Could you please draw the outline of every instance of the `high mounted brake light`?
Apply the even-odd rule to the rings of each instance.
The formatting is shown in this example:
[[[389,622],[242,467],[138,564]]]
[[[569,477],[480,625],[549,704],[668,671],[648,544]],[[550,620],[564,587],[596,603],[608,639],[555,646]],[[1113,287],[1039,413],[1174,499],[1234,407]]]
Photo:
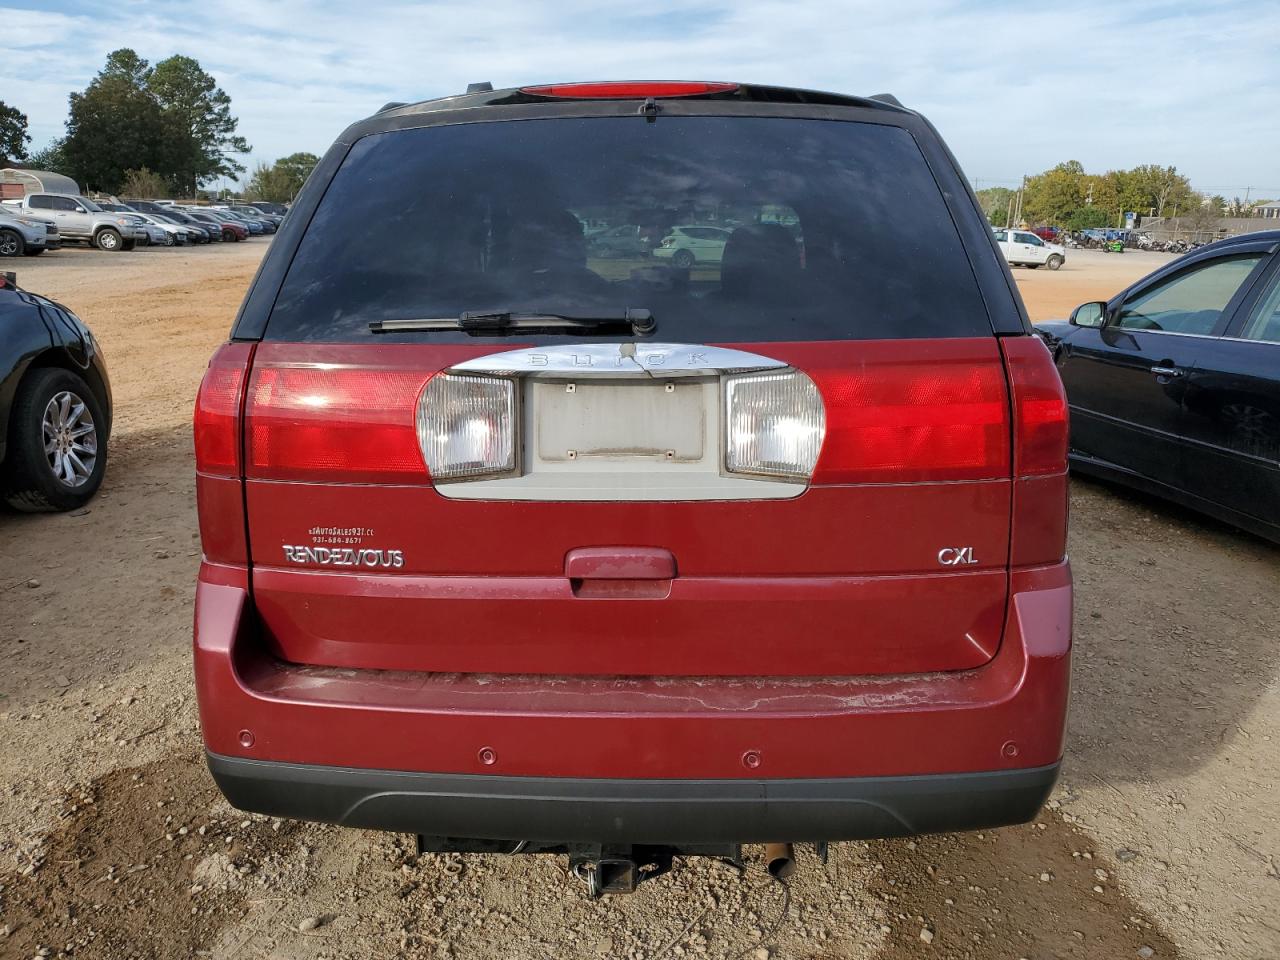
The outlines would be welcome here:
[[[685,81],[615,81],[543,85],[523,87],[520,92],[527,95],[561,99],[617,99],[676,98],[733,92],[740,86],[736,83]]]

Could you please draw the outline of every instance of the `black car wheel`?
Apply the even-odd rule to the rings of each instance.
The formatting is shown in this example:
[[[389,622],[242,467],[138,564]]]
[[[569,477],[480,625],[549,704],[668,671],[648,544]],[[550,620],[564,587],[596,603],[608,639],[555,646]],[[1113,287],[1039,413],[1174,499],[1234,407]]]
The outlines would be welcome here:
[[[95,236],[95,243],[98,248],[104,251],[113,252],[117,252],[121,250],[124,242],[120,233],[112,228],[104,228]]]
[[[693,253],[686,249],[682,249],[675,252],[672,258],[673,264],[677,267],[684,269],[692,267],[695,262],[695,257]]]
[[[25,241],[19,233],[13,230],[3,229],[0,233],[0,256],[11,257],[23,255],[25,246]]]
[[[28,513],[75,509],[87,503],[100,487],[107,462],[106,427],[107,419],[97,398],[82,378],[64,369],[48,368],[31,371],[19,386],[11,414],[11,432],[0,494],[11,507]]]

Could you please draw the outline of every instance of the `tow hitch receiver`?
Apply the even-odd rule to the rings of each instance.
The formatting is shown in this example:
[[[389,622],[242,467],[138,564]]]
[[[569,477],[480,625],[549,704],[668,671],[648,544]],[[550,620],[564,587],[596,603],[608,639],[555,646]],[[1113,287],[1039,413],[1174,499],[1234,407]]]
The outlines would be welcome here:
[[[570,857],[570,871],[587,885],[589,897],[594,899],[605,894],[617,894],[632,893],[641,880],[653,878],[669,871],[672,865],[672,859],[670,855],[649,858],[643,869],[631,856],[604,856],[594,860],[589,857]]]
[[[609,894],[631,894],[641,882],[653,879],[671,871],[674,858],[698,856],[712,857],[728,862],[741,870],[741,846],[737,844],[649,845],[612,845],[526,841],[507,841],[418,835],[417,840],[418,853],[543,854],[567,855],[570,874],[586,884],[589,897],[593,899]]]

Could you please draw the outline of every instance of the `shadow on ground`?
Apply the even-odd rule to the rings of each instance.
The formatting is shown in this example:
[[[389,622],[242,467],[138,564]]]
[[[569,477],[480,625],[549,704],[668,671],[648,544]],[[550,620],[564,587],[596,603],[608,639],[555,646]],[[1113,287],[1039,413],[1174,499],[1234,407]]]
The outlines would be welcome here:
[[[102,490],[83,510],[66,513],[32,514],[0,513],[0,655],[6,664],[0,678],[0,710],[49,697],[83,684],[98,684],[159,654],[184,649],[190,642],[194,584],[199,562],[191,431],[186,426],[113,438],[107,475]]]
[[[1280,582],[1280,548],[1164,502],[1093,481],[1075,479],[1072,488],[1071,557],[1076,580],[1073,687],[1068,748],[1073,769],[1106,781],[1148,781],[1189,773],[1214,755],[1277,675],[1280,656],[1276,585]]]

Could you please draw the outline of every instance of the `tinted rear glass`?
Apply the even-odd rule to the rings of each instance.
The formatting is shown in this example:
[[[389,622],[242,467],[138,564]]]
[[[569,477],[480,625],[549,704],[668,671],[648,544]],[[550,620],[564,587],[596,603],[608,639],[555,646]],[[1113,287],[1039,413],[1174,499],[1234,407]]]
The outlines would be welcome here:
[[[936,182],[911,134],[899,127],[867,123],[769,118],[663,117],[655,123],[626,117],[489,122],[415,129],[368,136],[355,144],[331,183],[300,244],[268,323],[268,339],[313,341],[386,340],[474,341],[464,333],[370,334],[370,321],[454,317],[465,311],[515,310],[585,315],[627,307],[651,310],[662,341],[719,342],[979,336],[992,333],[976,283]]]

